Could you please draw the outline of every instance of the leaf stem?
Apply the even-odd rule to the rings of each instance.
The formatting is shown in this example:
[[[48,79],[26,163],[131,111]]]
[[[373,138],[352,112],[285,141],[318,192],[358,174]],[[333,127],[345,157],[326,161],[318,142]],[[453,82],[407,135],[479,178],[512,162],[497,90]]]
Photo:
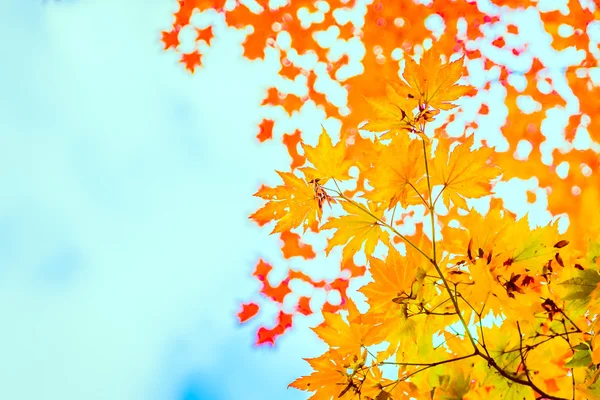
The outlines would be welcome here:
[[[430,207],[429,205],[422,195],[410,181],[407,181],[407,183],[411,186],[420,198],[424,205],[429,209]]]
[[[385,362],[381,362],[381,364],[395,365],[404,366],[424,366],[424,367],[407,375],[393,382],[386,385],[382,385],[382,388],[386,388],[389,386],[396,386],[399,382],[404,381],[417,374],[423,371],[436,366],[448,363],[450,363],[466,359],[473,357],[477,355],[477,352],[469,355],[459,357],[452,359],[444,360],[428,364],[426,363],[401,363]]]
[[[409,366],[425,366],[429,368],[433,367],[447,363],[458,361],[476,356],[478,354],[474,352],[474,353],[468,355],[446,360],[438,361],[433,363],[399,362],[381,362],[378,364],[386,365]],[[417,371],[419,372],[424,369]]]
[[[432,200],[432,195],[429,169],[428,165],[427,148],[425,140],[422,140],[424,158],[428,188],[429,210],[431,217],[431,224],[432,232],[431,236],[433,252],[433,256],[430,260],[441,279],[452,302],[456,312],[465,330],[465,332],[474,348],[475,354],[479,354],[479,349],[474,338],[468,328],[468,325],[464,319],[460,310],[456,296],[452,291],[437,262],[435,238],[435,212]]]
[[[428,190],[428,197],[429,203],[428,208],[431,216],[431,220],[432,236],[431,236],[433,252],[433,258],[434,264],[437,259],[436,255],[435,224],[435,218],[434,207],[432,201],[432,192],[431,188],[430,175],[428,165],[427,154],[427,150],[426,143],[424,139],[422,139],[425,166]]]

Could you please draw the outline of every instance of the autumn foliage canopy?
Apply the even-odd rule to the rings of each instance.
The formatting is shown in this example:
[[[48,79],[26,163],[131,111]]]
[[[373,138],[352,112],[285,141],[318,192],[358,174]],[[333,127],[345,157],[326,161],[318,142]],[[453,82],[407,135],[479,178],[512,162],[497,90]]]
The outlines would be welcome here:
[[[261,283],[259,299],[241,305],[240,322],[255,318],[264,302],[276,303],[280,310],[275,324],[258,328],[257,344],[272,344],[302,315],[322,314],[324,321],[313,330],[329,349],[317,358],[306,358],[313,371],[289,386],[312,393],[311,399],[600,399],[600,146],[599,3],[581,0],[557,1],[366,0],[240,2],[216,0],[180,0],[172,27],[161,34],[165,49],[179,51],[186,70],[202,73],[202,51],[209,51],[213,28],[193,24],[195,14],[215,10],[228,28],[249,29],[243,45],[245,58],[262,59],[273,50],[279,59],[281,80],[304,83],[307,89],[301,95],[270,87],[263,102],[265,118],[258,128],[258,141],[282,140],[292,160],[288,171],[276,171],[281,183],[276,187],[263,186],[254,194],[264,202],[249,218],[280,236],[282,257],[318,264],[320,255],[339,258],[339,276],[332,280],[316,280],[300,269],[288,269],[286,278],[274,285],[268,276],[275,267],[267,260],[258,260],[253,274]],[[282,108],[289,117],[303,112],[308,105],[317,106],[329,121],[336,120],[338,129],[324,129],[312,145],[305,141],[301,130],[274,135],[278,119],[266,117],[273,108]],[[340,301],[327,300],[318,305],[308,296],[294,293],[292,281],[339,295]],[[201,46],[186,54],[179,49],[179,33],[194,28]],[[327,246],[319,252],[307,239],[311,235],[327,236]],[[324,88],[324,81],[343,94],[343,102],[334,99]],[[519,196],[529,209],[514,209],[507,198]],[[546,210],[544,223],[532,219],[533,206]],[[350,285],[357,277],[369,281],[351,295]],[[507,185],[526,182],[526,189]],[[295,302],[292,313],[283,303]],[[302,61],[307,56],[316,61],[309,65]]]

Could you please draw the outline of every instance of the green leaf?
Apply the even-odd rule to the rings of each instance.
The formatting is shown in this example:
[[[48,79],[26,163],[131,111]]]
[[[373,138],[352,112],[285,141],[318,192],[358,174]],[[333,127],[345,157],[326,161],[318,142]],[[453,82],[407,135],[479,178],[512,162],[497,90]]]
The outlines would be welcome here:
[[[583,351],[588,350],[588,352],[590,348],[588,344],[584,342],[581,343],[575,346],[573,346],[573,349],[577,350],[581,350]]]
[[[576,351],[574,355],[570,361],[565,364],[565,367],[571,368],[580,367],[587,367],[592,361],[591,357],[591,353],[588,348],[587,350],[580,350]]]
[[[591,239],[588,245],[588,250],[586,256],[587,260],[590,264],[594,265],[596,262],[597,257],[600,255],[600,242],[592,242]]]
[[[562,300],[582,300],[589,301],[590,295],[600,282],[600,274],[594,269],[585,269],[587,270],[580,271],[577,276],[559,284],[567,287],[568,294]]]

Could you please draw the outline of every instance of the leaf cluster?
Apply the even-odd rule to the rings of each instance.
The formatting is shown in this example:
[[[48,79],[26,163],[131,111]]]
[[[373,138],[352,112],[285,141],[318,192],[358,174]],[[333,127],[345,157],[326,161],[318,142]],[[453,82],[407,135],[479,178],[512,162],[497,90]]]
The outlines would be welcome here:
[[[404,81],[388,83],[387,98],[369,99],[375,115],[363,128],[378,134],[362,142],[362,151],[350,153],[344,137],[335,145],[324,129],[316,147],[303,145],[308,165],[296,173],[278,172],[284,183],[276,188],[263,187],[256,195],[268,202],[250,217],[260,224],[276,221],[273,233],[299,228],[333,232],[326,249],[327,253],[340,246],[343,262],[362,252],[367,259],[372,281],[360,289],[368,307],[363,313],[350,300],[347,314],[324,313],[324,322],[313,330],[330,347],[323,355],[307,360],[315,372],[291,383],[294,388],[314,392],[311,399],[393,399],[416,398],[449,399],[509,398],[514,399],[571,399],[600,398],[598,325],[600,272],[598,266],[600,247],[591,242],[588,253],[568,245],[569,241],[559,235],[556,224],[532,229],[527,218],[518,219],[496,200],[490,200],[489,210],[484,216],[470,206],[470,199],[489,198],[502,171],[490,162],[492,149],[476,146],[474,135],[452,140],[427,128],[440,112],[452,109],[452,103],[471,89],[457,84],[462,72],[462,60],[446,63],[434,48],[424,54],[419,64],[409,58],[404,71]],[[412,234],[402,233],[405,221],[394,217],[420,207],[431,225]],[[343,191],[341,187],[356,180],[357,191]],[[347,172],[356,166],[359,174],[354,178]],[[330,213],[324,223],[324,208]]]

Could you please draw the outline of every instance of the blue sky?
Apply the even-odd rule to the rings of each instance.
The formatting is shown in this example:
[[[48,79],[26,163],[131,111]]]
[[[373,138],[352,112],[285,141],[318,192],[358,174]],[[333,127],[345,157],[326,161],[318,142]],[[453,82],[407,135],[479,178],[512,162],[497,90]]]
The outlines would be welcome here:
[[[163,52],[159,42],[160,30],[169,26],[175,1],[165,0],[40,1],[7,0],[0,2],[0,32],[4,38],[0,68],[0,181],[4,189],[0,202],[0,313],[4,321],[0,336],[0,398],[13,399],[184,400],[207,399],[302,399],[304,395],[285,386],[307,369],[300,356],[315,355],[316,339],[305,330],[289,333],[275,350],[253,348],[253,326],[238,327],[234,316],[240,302],[256,293],[256,283],[248,277],[263,248],[277,249],[277,239],[248,222],[247,217],[259,204],[251,195],[274,168],[284,169],[289,164],[282,144],[256,145],[256,111],[269,76],[261,65],[240,60],[239,36],[223,33],[205,62],[205,71],[192,77],[184,72],[175,55]]]
[[[177,62],[178,54],[162,52],[160,31],[169,27],[176,2],[171,0],[5,0],[0,3],[0,31],[3,41],[0,75],[0,181],[5,189],[0,199],[0,313],[5,321],[0,332],[0,399],[101,400],[301,399],[307,396],[285,386],[308,369],[301,357],[315,356],[324,350],[302,321],[281,339],[275,349],[253,347],[255,322],[240,328],[234,317],[240,302],[249,299],[259,287],[249,276],[258,257],[278,262],[278,240],[250,223],[246,217],[261,204],[251,196],[262,182],[277,183],[273,169],[287,170],[290,162],[284,147],[276,140],[258,146],[255,139],[265,87],[274,82],[277,66],[272,62],[251,62],[241,59],[241,33],[216,26],[212,49],[204,58],[205,69],[190,77]],[[324,117],[309,103],[294,123],[306,130],[309,143],[315,139]],[[511,208],[524,212],[524,190],[504,187]],[[538,191],[536,210],[545,208],[543,192]],[[279,138],[289,121],[282,121],[274,135]],[[489,97],[502,99],[492,84]],[[546,218],[542,211],[535,211],[539,222]]]

